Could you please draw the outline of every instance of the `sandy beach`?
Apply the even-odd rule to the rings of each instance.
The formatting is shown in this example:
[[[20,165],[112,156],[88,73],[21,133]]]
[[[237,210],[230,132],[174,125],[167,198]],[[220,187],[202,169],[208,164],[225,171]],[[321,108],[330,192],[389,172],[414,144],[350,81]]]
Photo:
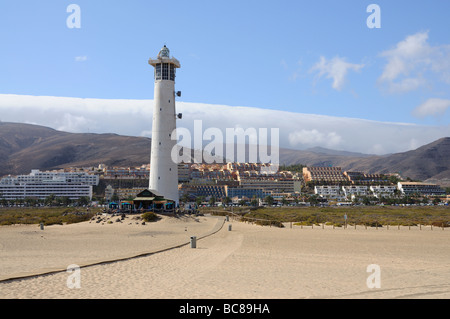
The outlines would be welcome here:
[[[136,298],[212,298],[219,299],[266,298],[270,299],[323,298],[450,298],[450,230],[430,227],[370,228],[293,227],[280,228],[254,225],[231,220],[227,223],[223,217],[200,216],[179,218],[165,217],[157,222],[143,225],[128,218],[122,223],[104,224],[84,222],[80,224],[47,226],[43,231],[36,225],[4,226],[0,228],[0,298]],[[64,270],[71,264],[79,265],[80,288],[68,288],[67,281],[70,274]],[[374,273],[366,271],[369,265],[378,265],[379,287],[368,287],[368,278]],[[57,271],[62,271],[23,279],[5,280],[13,277]],[[197,236],[197,248],[190,248],[190,236]],[[126,260],[101,264],[95,263],[122,258]]]

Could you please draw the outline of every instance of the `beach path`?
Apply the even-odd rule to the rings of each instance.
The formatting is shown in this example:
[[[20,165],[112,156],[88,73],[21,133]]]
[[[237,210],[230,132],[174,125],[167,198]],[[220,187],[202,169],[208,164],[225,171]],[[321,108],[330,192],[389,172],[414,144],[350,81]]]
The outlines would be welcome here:
[[[81,288],[67,288],[68,273],[63,272],[46,276],[0,283],[0,298],[220,298],[284,298],[288,299],[303,298],[450,298],[450,253],[448,249],[450,242],[450,230],[369,229],[289,228],[264,227],[233,221],[227,223],[218,231],[197,241],[197,248],[192,248],[188,245],[147,256],[112,263],[80,268]],[[368,280],[373,274],[367,270],[369,265],[379,265],[380,288],[368,287]],[[217,223],[217,217],[203,217],[213,228]],[[227,230],[230,223],[233,230]]]

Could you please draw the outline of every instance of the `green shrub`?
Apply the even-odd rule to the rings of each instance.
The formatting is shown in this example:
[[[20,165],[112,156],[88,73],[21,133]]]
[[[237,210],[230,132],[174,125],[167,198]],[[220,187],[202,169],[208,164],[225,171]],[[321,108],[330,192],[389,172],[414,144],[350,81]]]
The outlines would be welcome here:
[[[158,215],[153,212],[147,212],[143,214],[141,215],[143,216],[141,216],[144,221],[149,222],[155,221],[158,220]]]
[[[281,228],[284,228],[284,226],[281,222],[277,221],[267,220],[256,220],[255,223],[256,225],[265,226],[273,226]]]

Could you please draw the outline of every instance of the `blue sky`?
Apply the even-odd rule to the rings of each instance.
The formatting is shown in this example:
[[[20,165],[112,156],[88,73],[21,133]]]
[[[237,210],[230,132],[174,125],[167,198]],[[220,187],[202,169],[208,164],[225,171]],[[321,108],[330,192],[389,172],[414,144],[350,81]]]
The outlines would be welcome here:
[[[118,1],[48,0],[32,1],[17,0],[0,2],[0,94],[107,99],[153,99],[153,69],[147,63],[148,58],[155,56],[165,43],[182,65],[177,74],[176,89],[182,91],[181,102],[237,106],[387,122],[396,122],[446,128],[442,134],[447,134],[450,121],[450,22],[448,18],[450,2],[446,0],[422,1],[330,1],[255,1],[251,0],[237,1],[154,1],[142,0]],[[367,5],[377,3],[381,9],[381,29],[370,29],[367,25]],[[68,6],[73,3],[79,5],[81,12],[81,28],[69,29],[66,24]]]

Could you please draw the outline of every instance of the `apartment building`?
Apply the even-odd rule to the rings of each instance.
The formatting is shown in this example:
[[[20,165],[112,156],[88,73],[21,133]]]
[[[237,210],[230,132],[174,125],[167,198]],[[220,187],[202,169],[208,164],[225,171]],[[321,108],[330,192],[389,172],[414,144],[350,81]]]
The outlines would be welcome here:
[[[348,199],[352,199],[356,196],[366,196],[368,193],[368,186],[357,186],[353,185],[351,186],[342,186],[342,191],[344,196]]]
[[[300,193],[301,191],[301,181],[292,179],[263,179],[261,178],[257,179],[240,179],[240,187],[250,189],[256,188],[260,188],[267,192],[273,191],[271,192]]]
[[[190,179],[190,166],[189,164],[181,163],[179,164],[178,165],[178,181],[181,182],[188,182]]]
[[[124,199],[135,198],[137,194],[138,194],[147,188],[143,187],[136,187],[134,188],[117,188],[114,192],[118,197],[118,198],[122,200]],[[106,194],[106,190],[105,193],[105,197],[107,197]]]
[[[230,187],[229,189],[228,187],[228,197],[233,198],[243,199],[244,198],[251,199],[255,197],[258,198],[263,199],[267,196],[271,195],[273,193],[265,191],[263,188],[251,188],[233,187],[235,188]]]
[[[4,178],[0,181],[0,184],[24,184],[50,182],[70,183],[74,183],[85,184],[95,186],[99,184],[99,178],[97,175],[93,175],[83,172],[67,172],[62,170],[56,171],[42,171],[35,169],[28,175],[20,175],[13,177],[9,176]]]
[[[361,172],[360,172],[347,171],[342,174],[353,184],[360,185],[381,184],[389,182],[387,177],[383,175],[379,174],[369,174]]]
[[[40,183],[32,183],[28,184],[24,183],[20,184],[0,184],[0,199],[13,200],[18,199],[33,198],[42,200],[53,194],[56,197],[67,197],[73,200],[77,200],[83,197],[88,197],[92,200],[92,185],[82,184],[51,182],[44,182]]]
[[[373,195],[378,198],[385,197],[390,197],[394,195],[397,188],[396,186],[386,185],[380,185],[376,186],[370,186],[370,191],[372,191]]]
[[[344,175],[340,167],[303,167],[303,177],[305,182],[314,181],[319,182],[332,183],[347,182],[348,180]]]
[[[144,165],[140,167],[108,167],[104,168],[103,175],[103,179],[139,179],[137,178],[145,179],[149,179],[150,169]]]
[[[201,183],[186,183],[180,184],[178,188],[180,197],[182,197],[186,195],[190,195],[198,197],[213,197],[217,199],[221,199],[228,196],[228,185],[221,185],[209,182],[204,181]]]
[[[404,195],[408,195],[417,194],[427,196],[442,196],[446,194],[444,190],[438,185],[429,183],[415,182],[399,182],[398,184],[398,188]]]
[[[82,197],[87,197],[92,198],[92,192],[93,186],[98,185],[99,181],[98,176],[80,172],[48,171],[32,170],[29,175],[9,176],[5,177],[0,180],[0,198],[10,200],[30,198],[43,199],[51,195],[58,197],[68,197],[71,199],[79,199]]]
[[[332,199],[341,199],[340,187],[335,185],[325,185],[321,186],[315,186],[314,189],[314,193],[319,196],[323,198]]]

